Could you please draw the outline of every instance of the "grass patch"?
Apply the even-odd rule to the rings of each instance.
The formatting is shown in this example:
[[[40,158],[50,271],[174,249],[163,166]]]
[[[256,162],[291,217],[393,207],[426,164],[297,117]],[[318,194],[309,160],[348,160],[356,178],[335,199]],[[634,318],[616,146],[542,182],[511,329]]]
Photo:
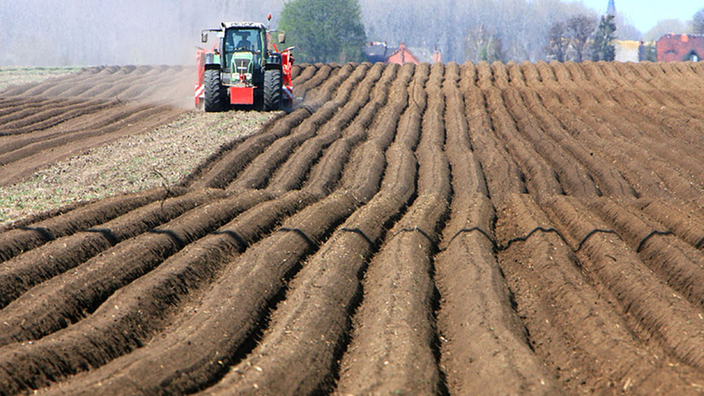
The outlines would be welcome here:
[[[126,137],[54,164],[38,172],[24,181],[0,189],[0,226],[8,225],[28,216],[53,210],[82,201],[98,199],[117,194],[135,192],[164,185],[173,185],[192,172],[199,164],[224,145],[256,131],[272,117],[273,113],[241,112],[207,113],[191,111],[173,122],[146,133]]]

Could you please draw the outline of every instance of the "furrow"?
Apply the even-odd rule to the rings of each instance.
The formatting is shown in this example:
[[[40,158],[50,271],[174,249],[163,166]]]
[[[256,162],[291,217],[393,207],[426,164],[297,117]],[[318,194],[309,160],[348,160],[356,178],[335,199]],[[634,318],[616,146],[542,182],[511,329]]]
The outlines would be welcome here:
[[[55,99],[51,100],[47,99],[31,103],[6,115],[0,116],[0,136],[8,136],[17,135],[30,132],[36,129],[46,129],[46,125],[52,126],[63,121],[52,120],[58,117],[62,120],[69,119],[77,114],[93,113],[115,104],[95,101],[85,101],[61,99]]]
[[[204,174],[199,178],[193,181],[191,188],[223,188],[257,156],[263,152],[269,145],[280,137],[288,135],[295,127],[299,125],[312,114],[309,110],[300,108],[296,110],[289,115],[279,119],[257,135],[252,136],[233,148],[233,149],[222,154],[220,158],[207,170],[203,170]]]
[[[122,359],[116,359],[95,376],[101,384],[101,393],[124,393],[126,389],[164,389],[170,392],[191,392],[201,388],[223,374],[224,364],[235,358],[237,351],[266,316],[267,306],[281,291],[285,280],[301,267],[300,260],[317,248],[319,243],[346,217],[375,193],[384,168],[383,150],[379,152],[379,146],[386,144],[393,138],[393,132],[376,136],[370,135],[370,140],[358,149],[352,164],[346,168],[341,189],[285,221],[278,232],[249,249],[230,266],[234,268],[216,283],[202,302],[197,313],[189,317],[179,327],[183,331],[167,331],[164,337]],[[97,384],[89,374],[85,380],[77,381],[71,388],[73,392],[91,392],[90,387]],[[153,366],[152,360],[165,367],[163,371],[155,372],[142,369],[142,365]],[[374,113],[366,120],[356,120],[364,129],[372,122]],[[177,358],[185,354],[193,356],[188,362]],[[213,338],[212,334],[224,334],[229,336]],[[136,378],[133,373],[140,373],[140,378]],[[309,186],[319,186],[318,181]]]
[[[560,183],[569,195],[581,197],[598,197],[601,193],[585,169],[576,161],[574,157],[565,150],[562,145],[546,136],[545,130],[550,128],[543,125],[539,125],[533,114],[528,110],[523,98],[518,90],[510,88],[503,92],[503,97],[508,111],[516,122],[519,132],[523,134],[537,152],[560,176]]]
[[[122,242],[85,262],[71,271],[55,277],[35,287],[0,311],[0,320],[8,326],[9,330],[0,334],[0,346],[19,341],[35,340],[66,327],[80,320],[91,313],[115,291],[157,267],[167,258],[197,239],[216,229],[237,214],[258,203],[257,198],[245,197],[223,198],[212,203],[198,207],[163,225],[131,239]]]
[[[13,117],[8,118],[4,118],[6,115],[16,113],[24,109],[33,108],[41,108],[46,105],[55,104],[63,104],[68,100],[61,98],[46,99],[26,98],[15,98],[11,99],[4,96],[0,101],[0,116],[4,122],[8,120],[13,120]]]
[[[326,148],[341,138],[344,130],[369,100],[372,90],[382,76],[383,68],[376,66],[370,69],[359,67],[355,69],[352,77],[343,84],[354,85],[354,91],[350,94],[350,98],[330,122],[317,130],[315,138],[305,141],[299,150],[292,155],[285,164],[272,175],[268,188],[274,191],[286,191],[297,188],[302,184],[314,163],[319,160]],[[384,83],[380,81],[378,87],[383,87]],[[386,78],[390,78],[390,73],[386,73]]]
[[[644,219],[629,211],[627,207],[611,199],[599,199],[586,204],[597,212],[608,222],[640,257],[657,275],[666,280],[669,286],[689,300],[694,305],[704,309],[704,254],[678,238],[670,231]]]
[[[271,326],[264,335],[260,344],[248,357],[232,369],[216,386],[205,390],[209,394],[236,392],[246,393],[255,391],[256,387],[262,387],[273,393],[308,393],[330,390],[337,357],[344,343],[350,323],[349,314],[354,308],[359,292],[359,277],[365,266],[365,262],[375,249],[385,231],[385,226],[403,207],[414,193],[415,160],[411,152],[417,138],[417,128],[410,127],[403,129],[387,152],[387,168],[379,192],[366,204],[348,218],[309,261],[291,283],[286,299],[274,313]],[[395,131],[402,111],[406,108],[408,95],[406,89],[414,68],[405,65],[391,88],[390,104],[381,110],[376,128]],[[418,110],[414,107],[403,115],[399,125],[411,126],[421,118]],[[427,77],[427,72],[418,71],[415,79],[420,86]],[[295,372],[288,370],[294,363],[302,369]]]
[[[675,365],[656,349],[649,348],[633,335],[627,324],[613,308],[607,294],[592,286],[590,278],[580,271],[582,264],[533,199],[526,195],[515,195],[502,210],[496,226],[499,244],[503,249],[499,255],[502,268],[513,293],[518,311],[529,332],[531,344],[537,355],[541,357],[555,374],[557,382],[569,393],[578,393],[587,389],[598,394],[622,390],[637,393],[681,394],[691,392],[690,383],[698,381],[697,376]]]
[[[636,116],[630,116],[630,112],[599,88],[588,87],[574,92],[578,95],[583,95],[585,91],[590,93],[591,98],[580,99],[583,106],[588,106],[589,111],[593,111],[600,117],[608,121],[613,135],[610,139],[615,144],[622,142],[619,152],[632,156],[641,167],[651,167],[664,182],[664,184],[671,192],[684,199],[698,200],[702,197],[700,193],[701,187],[687,174],[687,167],[691,169],[691,166],[681,167],[672,167],[671,162],[682,162],[677,159],[669,158],[660,158],[653,155],[662,143],[651,141],[643,131],[644,127]],[[640,143],[642,141],[650,141],[646,144]],[[662,147],[666,151],[670,151],[669,148]],[[584,69],[588,71],[592,69],[588,68]]]
[[[554,170],[548,167],[540,158],[541,158],[535,151],[530,149],[530,143],[521,138],[518,134],[515,122],[508,113],[500,93],[496,88],[490,88],[484,91],[487,105],[492,118],[492,128],[508,149],[509,153],[517,158],[516,162],[520,167],[522,172],[526,177],[526,184],[530,185],[534,191],[543,191],[550,195],[560,195],[564,193],[557,176]]]
[[[621,197],[636,197],[633,189],[622,176],[610,168],[611,166],[593,155],[588,146],[583,145],[574,139],[563,126],[559,119],[551,114],[564,112],[561,106],[553,106],[548,110],[538,90],[523,88],[520,92],[530,112],[538,120],[540,131],[550,137],[561,147],[593,174],[597,176],[597,189],[601,192]],[[555,97],[547,96],[553,100]],[[580,133],[574,128],[575,133]]]
[[[584,109],[595,99],[587,94],[582,94],[578,85],[570,83],[569,70],[561,64],[554,66],[560,84],[569,88],[569,90],[561,89],[557,86],[551,87],[549,91],[542,90],[538,91],[544,102],[549,105],[555,116],[565,125],[571,125],[570,130],[573,136],[582,141],[591,149],[590,154],[602,158],[606,163],[611,163],[615,170],[623,175],[639,197],[643,195],[665,197],[669,196],[669,192],[663,188],[665,182],[649,165],[640,164],[635,160],[636,156],[616,137],[612,127],[600,118],[599,109],[595,112]],[[623,162],[618,160],[624,158],[629,158]],[[563,109],[558,112],[554,109]]]
[[[2,232],[0,236],[0,263],[8,260],[24,252],[29,251],[50,241],[85,230],[116,218],[128,212],[158,200],[166,199],[170,197],[183,195],[187,190],[180,188],[171,189],[153,189],[129,195],[124,195],[112,197],[80,207],[44,220],[16,224],[14,229]]]
[[[560,144],[568,148],[589,171],[596,176],[597,188],[606,195],[632,199],[637,197],[637,193],[627,180],[610,164],[598,154],[594,152],[594,147],[587,144],[593,142],[593,135],[588,136],[586,144],[582,144],[576,137],[582,138],[589,130],[589,126],[585,124],[574,114],[568,114],[569,110],[561,104],[554,92],[547,90],[525,92],[537,106],[531,108],[536,111],[538,117],[553,118],[554,122],[562,126],[566,134],[561,136],[551,133],[552,137]]]
[[[85,140],[91,137],[114,131],[118,125],[120,127],[126,124],[133,123],[158,113],[166,111],[166,109],[140,106],[127,111],[121,110],[118,115],[108,121],[103,125],[93,124],[90,129],[84,130],[66,131],[35,139],[24,139],[16,149],[0,154],[0,165],[5,165],[29,157],[38,151],[45,150],[68,144],[74,141]],[[31,126],[30,130],[38,130],[42,128],[37,126]],[[112,105],[105,105],[104,108],[112,107]]]
[[[653,273],[639,260],[637,256],[615,232],[590,214],[589,210],[577,201],[566,197],[558,197],[546,201],[544,206],[551,219],[557,226],[579,258],[585,273],[589,276],[592,283],[600,285],[617,300],[619,309],[626,318],[630,327],[637,333],[658,343],[669,354],[682,362],[700,369],[704,368],[704,321],[699,310],[659,281]]]
[[[280,138],[290,135],[293,129],[315,114],[326,102],[331,99],[334,93],[343,82],[345,75],[341,74],[325,83],[320,95],[319,100],[309,103],[298,109],[288,116],[282,118],[261,133],[248,139],[233,150],[224,154],[221,159],[198,180],[193,183],[194,188],[210,187],[217,188],[223,188],[236,178],[254,159],[262,153],[274,142]]]
[[[467,119],[472,149],[476,151],[478,157],[480,157],[486,174],[485,178],[492,198],[498,202],[502,201],[504,196],[507,192],[525,192],[525,187],[522,172],[512,159],[492,128],[492,121],[485,98],[479,87],[475,86],[476,74],[476,68],[470,62],[461,66],[460,89],[465,99],[465,112]],[[499,187],[497,183],[508,185],[508,191],[504,187]]]
[[[307,97],[309,92],[313,90],[324,82],[330,75],[333,69],[330,65],[320,65],[316,64],[317,69],[315,73],[312,77],[305,81],[294,86],[294,97],[302,97],[307,102],[312,100]],[[316,95],[312,95],[314,100],[321,100]]]
[[[690,173],[699,174],[699,180],[704,180],[699,164],[700,154],[704,147],[696,143],[702,142],[701,136],[704,129],[702,122],[695,117],[701,117],[701,111],[698,107],[697,102],[690,99],[687,106],[670,101],[665,103],[654,101],[651,96],[640,90],[633,89],[633,85],[618,74],[615,67],[609,63],[600,62],[599,66],[604,70],[607,77],[615,81],[623,87],[624,92],[619,91],[613,94],[615,100],[628,108],[629,112],[637,116],[630,119],[636,124],[646,136],[639,136],[638,143],[670,163],[680,164],[688,169]],[[676,135],[675,130],[684,131],[692,131],[694,136],[687,139],[689,144],[683,146],[677,153],[673,153],[670,146],[661,144],[666,139],[671,139]],[[681,85],[688,85],[679,76],[675,78]],[[636,103],[630,98],[634,96],[638,97],[640,102],[645,104]],[[686,137],[680,134],[679,138]]]
[[[292,75],[292,85],[295,87],[300,86],[308,80],[314,76],[317,71],[317,67],[313,64],[302,64],[300,65],[296,65],[293,67],[298,67],[302,71],[294,78]],[[299,97],[295,94],[296,92],[294,87],[294,96]]]
[[[701,208],[696,207],[683,202],[679,202],[671,200],[666,201],[659,199],[642,199],[634,203],[639,209],[655,220],[666,226],[671,231],[676,235],[686,241],[692,246],[700,250],[704,251],[704,218],[700,213]]]
[[[355,318],[355,326],[348,352],[343,356],[338,391],[342,393],[377,393],[406,392],[425,394],[436,393],[443,388],[443,382],[432,347],[436,340],[433,316],[433,301],[435,293],[433,278],[433,257],[438,241],[438,229],[446,213],[450,190],[450,171],[443,149],[445,136],[443,117],[445,104],[441,89],[444,67],[435,63],[426,86],[428,93],[427,108],[423,116],[421,140],[416,152],[419,165],[418,196],[402,219],[392,228],[382,249],[371,262],[363,283],[364,298]]]
[[[356,114],[351,114],[346,120],[340,121],[337,115],[341,113],[345,107],[354,106],[349,99],[352,92],[358,87],[359,79],[364,73],[358,73],[356,77],[351,77],[351,70],[345,67],[345,71],[338,76],[346,81],[339,88],[334,98],[326,103],[317,111],[303,122],[290,134],[272,143],[265,151],[249,164],[247,168],[226,188],[231,191],[237,191],[245,189],[255,189],[264,188],[274,173],[292,154],[300,145],[323,134],[326,127],[339,129],[350,122]],[[368,76],[374,76],[373,72]]]
[[[24,380],[34,387],[44,385],[49,381],[84,371],[86,366],[98,367],[145,344],[155,332],[160,331],[183,303],[205,283],[217,277],[229,261],[273,227],[286,214],[295,212],[323,197],[330,182],[322,179],[336,180],[339,176],[329,166],[325,172],[316,172],[310,188],[284,195],[278,199],[264,193],[250,192],[258,201],[269,200],[240,215],[230,223],[171,257],[151,272],[120,289],[87,318],[67,328],[35,342],[29,347],[17,348],[5,364],[20,373],[24,372],[20,368],[35,365],[46,367],[40,374]],[[159,300],[160,304],[149,303],[148,295]],[[61,350],[63,354],[47,354],[50,350]],[[344,156],[340,153],[335,158],[340,161]]]
[[[118,290],[88,317],[62,330],[29,344],[16,344],[0,349],[0,365],[11,375],[14,381],[34,388],[47,385],[52,381],[85,371],[87,367],[99,367],[116,358],[143,346],[159,331],[169,325],[183,305],[202,295],[207,285],[223,274],[229,262],[273,228],[283,217],[315,201],[314,197],[299,190],[272,201],[264,192],[251,192],[240,197],[241,201],[263,202],[238,216],[234,220],[170,257],[148,274],[137,279],[132,283]],[[41,367],[28,377],[24,377],[28,367]]]
[[[442,250],[436,258],[436,281],[440,296],[438,319],[438,330],[441,336],[440,341],[441,363],[447,378],[447,387],[450,394],[489,393],[515,394],[525,392],[558,394],[559,389],[552,380],[552,375],[528,345],[526,332],[511,303],[511,295],[494,253],[493,225],[496,215],[488,195],[482,167],[470,143],[468,120],[462,117],[464,102],[457,86],[459,76],[449,64],[444,89],[447,100],[446,116],[447,136],[446,146],[452,173],[453,197],[449,222],[443,232]],[[506,199],[510,199],[511,194],[501,194]],[[505,186],[509,180],[502,180]]]
[[[0,269],[0,310],[34,286],[76,267],[82,263],[122,241],[146,232],[200,205],[224,196],[223,192],[202,190],[147,205],[94,228],[56,239],[42,246],[8,260]]]

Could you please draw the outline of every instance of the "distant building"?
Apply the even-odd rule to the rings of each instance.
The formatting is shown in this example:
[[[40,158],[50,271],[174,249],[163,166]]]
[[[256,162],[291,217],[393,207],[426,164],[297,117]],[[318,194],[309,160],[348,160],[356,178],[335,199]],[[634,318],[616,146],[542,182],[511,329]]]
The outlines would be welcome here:
[[[661,37],[657,42],[656,47],[658,61],[670,62],[675,61],[701,61],[704,54],[704,35],[670,34]]]
[[[639,51],[641,45],[641,41],[623,40],[615,40],[613,41],[615,52],[615,61],[622,62],[637,62],[641,61]]]
[[[606,14],[616,16],[615,0],[609,0]]]
[[[418,60],[405,45],[404,43],[401,43],[398,49],[387,58],[386,62],[391,64],[393,63],[402,65],[408,63],[419,64]]]
[[[401,64],[409,63],[418,64],[424,62],[433,63],[442,62],[442,55],[438,50],[432,51],[426,48],[418,47],[411,48],[402,43],[396,48],[388,46],[386,42],[368,42],[364,49],[368,62],[375,63],[379,62]]]

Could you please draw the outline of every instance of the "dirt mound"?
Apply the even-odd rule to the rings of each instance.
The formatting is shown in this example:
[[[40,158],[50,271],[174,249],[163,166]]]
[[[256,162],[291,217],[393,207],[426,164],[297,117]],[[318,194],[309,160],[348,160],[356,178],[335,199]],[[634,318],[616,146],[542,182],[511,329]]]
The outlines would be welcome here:
[[[257,135],[235,141],[205,161],[177,186],[110,198],[0,233],[0,373],[0,394],[14,394],[38,389],[48,394],[265,393],[561,394],[634,392],[639,393],[696,394],[704,390],[704,171],[704,66],[696,64],[540,63],[535,64],[301,65],[294,68],[295,95],[306,99],[296,111],[275,117]],[[97,68],[55,80],[54,85],[7,89],[0,99],[0,158],[13,173],[1,173],[9,180],[27,173],[38,159],[85,141],[94,144],[177,115],[175,108],[142,104],[162,95],[155,90],[139,88],[145,80],[164,87],[187,70],[164,67]]]

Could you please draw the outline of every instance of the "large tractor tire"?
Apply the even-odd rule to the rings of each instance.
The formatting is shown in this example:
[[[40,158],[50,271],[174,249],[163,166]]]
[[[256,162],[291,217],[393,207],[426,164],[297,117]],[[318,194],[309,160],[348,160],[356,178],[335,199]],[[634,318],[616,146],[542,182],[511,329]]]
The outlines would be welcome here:
[[[283,82],[282,75],[282,71],[278,69],[265,70],[264,87],[264,111],[280,110],[282,106],[283,95],[282,90]]]
[[[204,71],[204,108],[206,112],[220,112],[227,109],[227,94],[226,87],[222,86],[220,72],[218,69],[210,69]]]

